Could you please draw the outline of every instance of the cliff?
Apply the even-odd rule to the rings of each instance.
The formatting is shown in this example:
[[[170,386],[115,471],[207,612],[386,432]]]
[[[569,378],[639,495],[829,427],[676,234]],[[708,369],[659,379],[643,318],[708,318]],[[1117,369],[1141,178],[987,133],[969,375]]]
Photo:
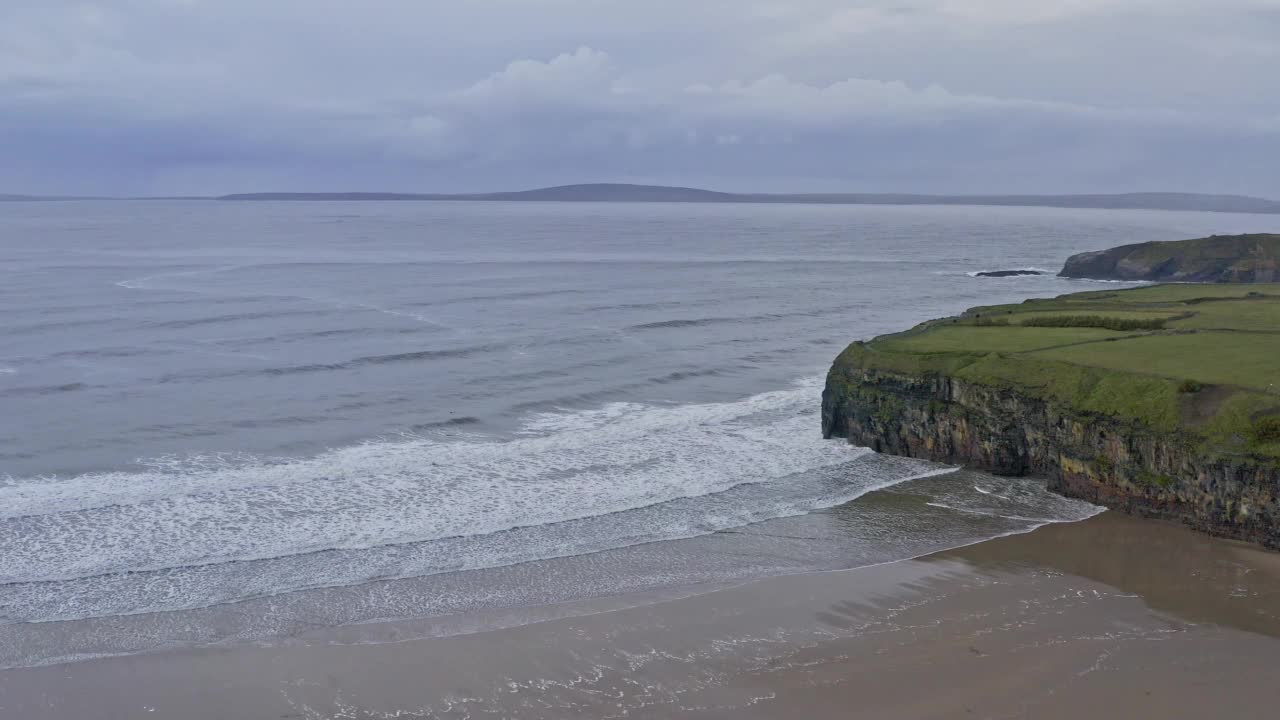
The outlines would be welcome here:
[[[834,362],[823,395],[823,433],[884,452],[970,466],[999,474],[1045,476],[1052,491],[1139,515],[1179,520],[1207,532],[1280,548],[1280,396],[1274,383],[1280,383],[1280,287],[1158,286],[1129,291],[1084,293],[1014,305],[972,309],[959,317],[929,322],[905,333],[852,344]]]
[[[1153,242],[1128,245],[1101,251],[1077,254],[1068,259],[1059,276],[1076,278],[1192,282],[1280,282],[1280,234],[1245,234],[1166,242]]]

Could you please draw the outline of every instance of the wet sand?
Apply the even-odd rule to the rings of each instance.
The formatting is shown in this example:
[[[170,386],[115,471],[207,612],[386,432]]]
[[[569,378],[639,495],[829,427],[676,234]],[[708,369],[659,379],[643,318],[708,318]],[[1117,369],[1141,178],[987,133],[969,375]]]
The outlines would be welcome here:
[[[483,627],[492,620],[482,616],[321,629],[268,645],[179,650],[0,672],[0,718],[184,718],[674,718],[945,718],[1274,717],[1280,702],[1280,554],[1200,535],[1180,527],[1107,513],[1081,523],[1061,524],[915,560],[850,570],[778,577],[702,594],[655,593],[524,611],[527,625],[446,637],[424,637],[423,624]]]

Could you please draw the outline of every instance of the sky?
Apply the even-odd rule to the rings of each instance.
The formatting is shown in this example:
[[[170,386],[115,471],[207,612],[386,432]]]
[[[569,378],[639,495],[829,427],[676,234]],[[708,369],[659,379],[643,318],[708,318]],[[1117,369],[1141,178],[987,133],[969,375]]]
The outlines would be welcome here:
[[[487,191],[581,182],[633,182],[687,185],[734,191],[859,191],[967,193],[1171,191],[1238,193],[1280,198],[1280,0],[110,0],[0,0],[0,193],[176,195],[269,191]]]

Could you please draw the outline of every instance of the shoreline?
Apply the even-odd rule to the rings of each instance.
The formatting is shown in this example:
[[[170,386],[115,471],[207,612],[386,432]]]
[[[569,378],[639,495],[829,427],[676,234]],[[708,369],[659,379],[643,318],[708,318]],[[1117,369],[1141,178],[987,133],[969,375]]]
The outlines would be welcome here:
[[[385,717],[396,713],[428,717],[605,717],[622,713],[629,717],[844,717],[855,707],[874,717],[947,717],[969,710],[987,716],[1066,716],[1099,711],[1109,714],[1160,713],[1176,717],[1231,710],[1241,717],[1263,716],[1275,693],[1257,674],[1280,661],[1280,556],[1246,544],[1203,536],[1181,526],[1107,512],[1076,523],[1061,523],[911,559],[863,567],[771,577],[680,597],[650,592],[572,603],[587,612],[461,635],[414,638],[414,624],[465,621],[464,617],[389,622],[321,629],[273,643],[170,651],[0,671],[0,713],[27,718]],[[529,610],[553,615],[565,604]],[[1089,691],[1063,695],[1062,683]]]
[[[767,577],[859,567],[912,558],[1031,528],[1044,520],[1084,519],[1098,508],[1050,494],[1038,481],[1011,481],[902,458],[864,454],[850,467],[793,480],[776,491],[765,485],[755,496],[787,502],[789,497],[820,499],[813,511],[775,515],[734,529],[512,564],[279,593],[187,610],[101,615],[43,623],[17,622],[0,625],[0,669],[30,667],[171,650],[229,647],[301,636],[318,628],[353,627],[376,622],[401,621],[416,628],[419,637],[439,637],[522,624],[530,619],[581,613],[579,602],[620,597],[623,604],[645,592],[667,597],[698,594]],[[74,606],[85,599],[71,594],[61,601]],[[737,505],[756,503],[752,497],[734,499]],[[984,496],[980,485],[995,492]],[[857,499],[840,503],[853,492]]]

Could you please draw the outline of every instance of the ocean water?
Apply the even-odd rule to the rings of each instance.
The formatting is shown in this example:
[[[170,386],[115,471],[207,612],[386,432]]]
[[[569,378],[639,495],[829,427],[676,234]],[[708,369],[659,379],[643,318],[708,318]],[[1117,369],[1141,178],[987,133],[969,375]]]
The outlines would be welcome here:
[[[1054,277],[974,278],[978,269],[1055,268],[1071,253],[1129,242],[1265,229],[1265,216],[1021,208],[531,203],[235,203],[173,202],[7,203],[0,210],[0,668],[183,645],[282,639],[312,630],[392,618],[439,618],[646,591],[709,587],[764,575],[883,562],[1090,515],[1097,509],[1050,495],[1037,481],[1000,479],[913,460],[881,456],[819,435],[821,376],[844,344],[975,305],[1100,287]]]

